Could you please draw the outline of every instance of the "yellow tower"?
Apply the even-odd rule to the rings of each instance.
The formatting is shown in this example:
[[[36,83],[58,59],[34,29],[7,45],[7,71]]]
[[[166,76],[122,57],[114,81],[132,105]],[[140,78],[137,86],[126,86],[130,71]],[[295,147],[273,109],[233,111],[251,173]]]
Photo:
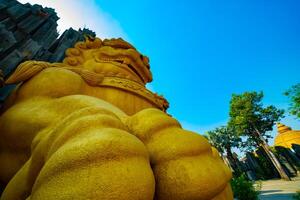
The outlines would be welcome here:
[[[288,148],[291,148],[292,146],[292,144],[296,144],[300,145],[300,130],[293,130],[289,127],[283,124],[279,123],[277,123],[278,134],[277,135],[275,139],[275,146],[280,146]]]

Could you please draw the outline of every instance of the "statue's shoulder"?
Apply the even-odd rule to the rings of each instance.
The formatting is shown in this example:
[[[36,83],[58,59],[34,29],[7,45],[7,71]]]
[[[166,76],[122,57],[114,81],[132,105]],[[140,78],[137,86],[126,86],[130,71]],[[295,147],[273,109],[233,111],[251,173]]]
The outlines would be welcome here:
[[[57,63],[51,63],[39,61],[27,61],[22,63],[6,82],[7,83],[22,83],[18,89],[18,97],[22,99],[31,97],[36,96],[61,97],[67,95],[77,94],[80,92],[82,85],[84,81],[81,76],[74,72],[70,70],[64,68],[64,66]]]

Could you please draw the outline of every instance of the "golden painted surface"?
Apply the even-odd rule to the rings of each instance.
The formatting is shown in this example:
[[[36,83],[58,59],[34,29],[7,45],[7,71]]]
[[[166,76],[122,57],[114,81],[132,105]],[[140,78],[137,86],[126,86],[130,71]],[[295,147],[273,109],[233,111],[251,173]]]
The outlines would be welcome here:
[[[233,199],[229,183],[231,172],[220,158],[217,151],[209,145],[206,139],[198,134],[184,130],[176,120],[165,113],[169,103],[163,98],[146,89],[145,84],[152,80],[148,58],[142,55],[128,43],[120,39],[104,40],[88,38],[86,42],[80,42],[66,51],[66,57],[63,63],[50,63],[38,61],[23,62],[6,82],[6,84],[22,82],[7,100],[0,118],[0,181],[8,184],[0,200],[17,200],[21,199],[40,200],[94,199],[109,200],[169,200],[191,200],[198,199],[229,200]]]
[[[296,144],[300,145],[300,131],[298,130],[293,130],[289,127],[283,124],[279,123],[277,124],[278,132],[278,133],[276,137],[275,138],[275,146],[281,146],[287,148],[291,148],[292,146],[292,144]]]

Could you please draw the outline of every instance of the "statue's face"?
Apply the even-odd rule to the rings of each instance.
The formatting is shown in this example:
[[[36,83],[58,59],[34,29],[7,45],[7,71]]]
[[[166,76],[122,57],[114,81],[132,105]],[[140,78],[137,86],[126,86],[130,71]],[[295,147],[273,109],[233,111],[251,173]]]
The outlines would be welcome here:
[[[149,69],[149,64],[147,61],[146,57],[145,57],[137,52],[136,50],[132,49],[126,49],[116,48],[108,46],[104,46],[98,50],[94,53],[95,62],[98,63],[97,67],[93,70],[100,71],[104,71],[108,70],[109,71],[110,69],[107,64],[113,65],[119,68],[120,72],[125,71],[132,76],[136,77],[138,79],[144,83],[151,81],[151,75]]]
[[[142,109],[150,107],[155,107],[165,111],[168,107],[168,103],[163,97],[151,92],[145,88],[145,84],[152,80],[149,64],[149,59],[145,56],[141,55],[137,50],[128,43],[121,39],[101,40],[97,38],[87,38],[86,42],[77,42],[74,48],[69,48],[66,52],[66,57],[62,63],[50,63],[39,61],[29,61],[22,63],[10,78],[5,82],[9,84],[22,82],[26,81],[36,75],[40,72],[47,68],[59,68],[71,71],[80,76],[85,81],[86,85],[77,91],[72,93],[88,95],[103,99],[115,105],[128,113],[132,114]],[[49,95],[58,94],[57,87],[53,85],[52,80],[57,78],[54,75],[49,82],[51,84],[46,87],[45,83],[39,83],[45,88],[43,91],[48,91]],[[75,84],[69,84],[63,83],[62,88],[72,88]],[[49,88],[55,89],[53,93],[51,93]],[[123,98],[128,100],[124,102],[119,100]],[[53,70],[58,74],[61,72]],[[29,91],[25,94],[31,94]],[[75,82],[71,80],[67,82]],[[64,91],[63,95],[67,95]],[[131,101],[131,104],[126,103]],[[45,82],[45,80],[40,81]]]
[[[126,42],[121,39],[113,39],[101,41],[101,40],[97,38],[95,39],[91,39],[84,43],[79,43],[73,48],[68,51],[66,60],[68,64],[75,65],[80,65],[86,69],[91,70],[97,73],[102,73],[106,76],[113,76],[115,75],[123,77],[145,84],[148,82],[152,81],[152,76],[150,71],[149,58],[139,53],[133,46]]]
[[[88,82],[92,79],[93,84],[89,84],[89,89],[85,89],[87,95],[92,95],[110,102],[116,105],[124,111],[131,114],[148,107],[156,107],[165,110],[168,108],[168,102],[162,97],[149,91],[145,87],[145,83],[152,81],[152,76],[150,71],[149,60],[147,57],[141,54],[131,45],[121,39],[100,40],[99,38],[87,38],[86,42],[78,42],[73,49],[72,47],[66,51],[66,57],[63,62],[63,66],[67,66],[68,69],[75,71],[80,71],[82,77]],[[126,103],[118,101],[121,98],[131,99],[130,102],[136,102],[130,106]],[[111,94],[108,96],[103,95],[109,93]],[[83,72],[86,75],[82,75]]]

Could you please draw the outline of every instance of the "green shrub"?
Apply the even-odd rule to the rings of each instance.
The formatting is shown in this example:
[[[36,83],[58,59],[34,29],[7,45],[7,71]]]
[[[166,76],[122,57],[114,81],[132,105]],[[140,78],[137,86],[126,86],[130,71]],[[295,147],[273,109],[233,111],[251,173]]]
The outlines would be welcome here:
[[[300,200],[300,190],[298,190],[294,196],[293,194],[293,199],[298,200]]]
[[[244,175],[239,176],[241,177],[234,178],[231,180],[231,184],[234,195],[234,197],[238,199],[239,200],[258,200],[258,198],[259,190],[258,192],[256,188],[255,190],[254,183],[251,181],[247,180],[246,176]]]

